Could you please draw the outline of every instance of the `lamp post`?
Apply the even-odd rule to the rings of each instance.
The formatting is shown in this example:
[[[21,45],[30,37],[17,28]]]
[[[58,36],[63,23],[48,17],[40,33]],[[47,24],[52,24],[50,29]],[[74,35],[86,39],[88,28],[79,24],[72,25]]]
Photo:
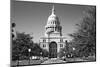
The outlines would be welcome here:
[[[40,60],[42,56],[42,52],[40,52],[40,56],[41,54],[40,58]]]
[[[41,55],[42,57],[42,52],[40,53]]]
[[[73,49],[73,51],[77,50],[74,48],[76,47],[71,48]],[[75,55],[76,54],[72,55],[75,56]]]
[[[31,49],[28,49],[29,53],[29,65],[30,63],[30,55]]]
[[[75,50],[74,46],[73,48],[73,52]]]

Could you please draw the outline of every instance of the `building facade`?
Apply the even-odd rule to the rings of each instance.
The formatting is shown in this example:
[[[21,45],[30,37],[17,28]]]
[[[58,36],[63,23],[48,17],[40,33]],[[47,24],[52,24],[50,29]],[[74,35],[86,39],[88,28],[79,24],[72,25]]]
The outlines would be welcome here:
[[[54,6],[53,6],[51,15],[48,17],[47,23],[45,27],[45,36],[40,38],[40,47],[43,49],[47,50],[49,53],[49,57],[52,58],[57,58],[58,56],[59,51],[60,53],[60,49],[65,47],[65,43],[66,37],[62,36],[62,26],[60,26],[60,22],[58,17],[55,15],[55,11]]]

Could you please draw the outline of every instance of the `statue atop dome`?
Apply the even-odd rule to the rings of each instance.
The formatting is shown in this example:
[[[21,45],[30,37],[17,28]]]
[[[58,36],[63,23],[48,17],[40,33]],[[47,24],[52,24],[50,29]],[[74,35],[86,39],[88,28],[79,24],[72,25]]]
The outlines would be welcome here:
[[[55,14],[55,9],[53,4],[52,10],[52,14]]]

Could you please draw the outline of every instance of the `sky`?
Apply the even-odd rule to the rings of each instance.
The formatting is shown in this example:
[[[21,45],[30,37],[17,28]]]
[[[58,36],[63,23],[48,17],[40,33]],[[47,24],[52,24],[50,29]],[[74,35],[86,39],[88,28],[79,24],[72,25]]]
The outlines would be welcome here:
[[[62,32],[63,36],[66,36],[68,40],[71,40],[70,36],[67,34],[70,34],[74,32],[75,32],[76,28],[75,24],[81,23],[80,22],[81,19],[84,15],[84,11],[89,7],[85,5],[84,6],[80,5],[65,4],[51,3],[34,2],[32,2],[18,1],[14,1],[11,6],[11,22],[15,22],[16,24],[16,31],[20,32],[24,32],[26,33],[33,34],[31,35],[35,38],[34,39],[33,38],[34,42],[38,42],[41,36],[42,37],[43,37],[45,32],[45,25],[47,24],[47,20],[51,13],[52,6],[54,5],[55,7],[55,14],[59,17],[60,23],[62,27]]]

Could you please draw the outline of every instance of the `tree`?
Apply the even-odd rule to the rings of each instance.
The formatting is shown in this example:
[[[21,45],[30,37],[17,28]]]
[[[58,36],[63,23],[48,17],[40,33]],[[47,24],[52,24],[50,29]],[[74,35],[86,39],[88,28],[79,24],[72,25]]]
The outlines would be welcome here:
[[[40,56],[47,57],[48,56],[48,52],[47,51],[42,49],[39,45],[38,43],[35,43],[32,41],[33,37],[29,35],[31,34],[29,34],[21,33],[17,32],[16,36],[17,34],[17,36],[15,40],[12,40],[12,60],[24,60],[22,59],[26,60],[24,59],[29,59],[29,54],[31,58],[31,56]],[[30,55],[28,49],[31,49]],[[41,53],[42,53],[42,54],[41,55]]]
[[[95,55],[96,47],[96,8],[94,7],[89,7],[87,11],[85,11],[85,15],[86,14],[82,19],[82,21],[78,24],[76,24],[77,28],[77,31],[69,35],[72,37],[73,37],[73,38],[72,42],[75,47],[76,47],[78,55],[82,56],[86,56]]]
[[[42,50],[42,57],[48,57],[49,53],[47,50],[43,49]]]
[[[28,59],[28,50],[33,44],[32,38],[34,38],[29,35],[31,34],[19,33],[19,32],[16,34],[17,36],[16,40],[12,40],[12,60],[17,60],[24,59]]]
[[[65,43],[65,47],[63,49],[62,47],[59,53],[58,52],[59,57],[68,56],[66,55],[70,54],[70,47],[68,42],[67,41],[66,39]]]
[[[33,56],[41,56],[41,54],[42,50],[38,43],[33,43],[33,46],[30,48],[32,49],[31,54]]]

